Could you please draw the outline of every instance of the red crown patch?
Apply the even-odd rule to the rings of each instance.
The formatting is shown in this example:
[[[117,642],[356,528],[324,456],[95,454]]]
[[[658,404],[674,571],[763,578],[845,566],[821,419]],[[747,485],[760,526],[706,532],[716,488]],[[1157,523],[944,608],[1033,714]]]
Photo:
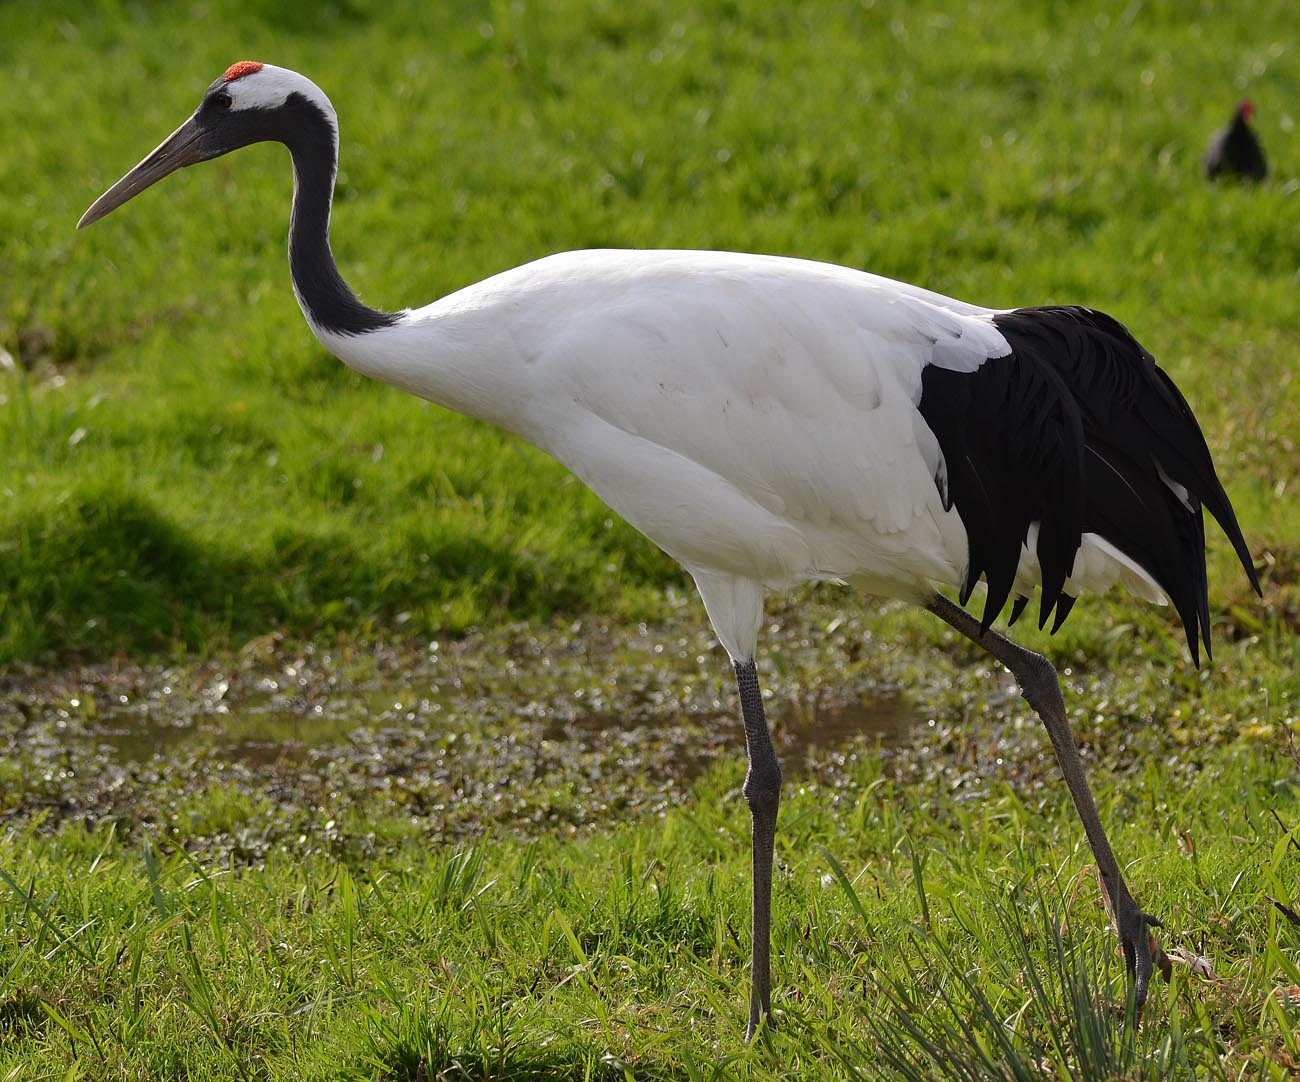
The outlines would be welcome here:
[[[229,67],[224,74],[223,81],[230,82],[259,71],[264,65],[260,62],[246,60],[237,62]]]

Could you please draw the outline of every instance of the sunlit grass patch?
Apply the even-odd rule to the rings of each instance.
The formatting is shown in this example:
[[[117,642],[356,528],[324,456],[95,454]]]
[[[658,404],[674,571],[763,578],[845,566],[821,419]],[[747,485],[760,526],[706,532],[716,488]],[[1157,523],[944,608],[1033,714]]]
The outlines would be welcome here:
[[[442,850],[378,822],[379,849],[283,837],[251,865],[187,854],[212,824],[196,817],[173,839],[126,839],[111,827],[8,834],[0,895],[0,1058],[12,1078],[40,1077],[56,1065],[94,1062],[104,1074],[201,1069],[208,1078],[377,1077],[515,1077],[730,1076],[1005,1078],[1283,1077],[1296,1056],[1296,959],[1300,931],[1272,901],[1281,893],[1292,903],[1300,852],[1294,826],[1300,766],[1281,749],[1262,749],[1200,776],[1164,830],[1142,814],[1116,832],[1137,889],[1165,921],[1164,945],[1200,960],[1155,983],[1140,1028],[1125,1025],[1127,989],[1121,960],[1068,807],[999,790],[974,803],[959,791],[899,785],[870,766],[861,772],[856,814],[835,807],[841,790],[806,779],[784,807],[775,900],[776,1030],[749,1048],[742,1045],[748,909],[747,832],[733,767],[704,778],[689,808],[583,837],[490,838]],[[1140,786],[1156,793],[1182,784],[1153,763]]]

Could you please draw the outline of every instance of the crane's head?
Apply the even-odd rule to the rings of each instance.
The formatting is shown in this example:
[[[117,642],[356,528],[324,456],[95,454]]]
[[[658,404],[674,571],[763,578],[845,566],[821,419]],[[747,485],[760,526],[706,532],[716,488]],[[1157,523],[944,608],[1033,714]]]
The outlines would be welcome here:
[[[269,140],[286,141],[292,138],[301,110],[311,113],[317,122],[323,117],[337,137],[334,111],[326,96],[315,84],[295,71],[253,61],[241,61],[233,65],[209,87],[194,114],[152,152],[95,201],[78,222],[78,229],[88,226],[177,169],[211,159],[256,142]]]
[[[1254,116],[1254,106],[1252,100],[1245,99],[1240,102],[1238,109],[1238,114],[1243,121],[1248,123],[1252,121]]]

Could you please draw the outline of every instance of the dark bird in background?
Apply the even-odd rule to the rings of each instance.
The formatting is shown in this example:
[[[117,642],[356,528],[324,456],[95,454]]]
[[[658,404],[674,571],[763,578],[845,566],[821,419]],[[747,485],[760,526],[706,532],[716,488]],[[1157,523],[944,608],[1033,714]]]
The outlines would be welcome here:
[[[1267,173],[1266,160],[1259,140],[1251,125],[1255,109],[1251,101],[1243,100],[1238,106],[1230,123],[1216,133],[1208,146],[1203,163],[1203,170],[1207,179],[1217,179],[1224,176],[1243,178],[1256,182],[1263,180]]]

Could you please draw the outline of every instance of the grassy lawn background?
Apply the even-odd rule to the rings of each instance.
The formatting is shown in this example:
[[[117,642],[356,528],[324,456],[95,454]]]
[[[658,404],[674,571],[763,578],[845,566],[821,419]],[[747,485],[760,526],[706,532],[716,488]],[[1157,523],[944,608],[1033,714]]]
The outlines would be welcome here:
[[[405,3],[162,5],[12,1],[0,6],[0,56],[9,95],[0,122],[0,653],[7,670],[0,781],[0,1078],[903,1077],[967,1070],[963,1077],[1286,1077],[1297,1069],[1299,767],[1292,741],[1300,697],[1300,449],[1297,51],[1292,4],[845,4]],[[994,306],[1083,302],[1115,314],[1151,349],[1195,406],[1262,573],[1266,599],[1257,601],[1211,526],[1215,662],[1192,671],[1171,615],[1118,596],[1083,599],[1059,636],[1019,635],[1066,667],[1070,707],[1137,894],[1171,926],[1168,943],[1213,960],[1212,979],[1179,969],[1130,1047],[1116,1018],[1123,980],[1086,874],[1088,859],[1045,743],[996,673],[921,616],[813,590],[776,611],[793,633],[762,658],[779,729],[803,694],[901,690],[942,736],[879,759],[864,741],[809,767],[782,808],[775,932],[782,1027],[771,1050],[741,1043],[747,952],[747,831],[736,758],[675,789],[677,807],[633,806],[622,823],[576,818],[557,788],[534,793],[491,741],[466,753],[482,787],[452,794],[457,817],[346,783],[348,760],[314,803],[271,773],[242,787],[159,763],[120,772],[75,743],[95,681],[147,662],[166,680],[195,682],[253,659],[284,670],[305,641],[362,658],[378,643],[420,644],[481,626],[488,654],[507,639],[647,621],[690,649],[636,681],[587,654],[592,686],[622,679],[643,702],[687,679],[740,747],[726,677],[679,571],[547,459],[509,437],[356,377],[315,345],[295,309],[283,252],[291,177],[283,150],[257,147],[175,177],[83,235],[72,228],[87,204],[186,117],[213,77],[243,57],[300,68],[331,94],[344,139],[333,243],[342,271],[370,304],[402,308],[550,251],[598,245],[738,248],[836,260]],[[1248,93],[1274,173],[1264,186],[1207,186],[1198,173],[1204,142]],[[540,736],[520,724],[551,702],[542,677],[490,682],[504,745]],[[632,760],[587,778],[595,802],[639,775]],[[486,708],[469,704],[448,722],[476,733]],[[78,771],[94,771],[102,795],[77,804]],[[514,788],[522,811],[504,816],[499,791]]]
[[[498,618],[578,610],[653,612],[657,590],[684,577],[551,462],[511,438],[361,379],[327,356],[306,332],[289,289],[283,250],[291,178],[283,149],[263,146],[182,174],[84,235],[71,228],[86,205],[178,123],[232,58],[254,56],[303,69],[327,90],[340,113],[344,144],[334,238],[340,266],[368,302],[393,308],[417,304],[503,268],[558,250],[595,245],[742,248],[844,262],[995,306],[1082,301],[1116,314],[1156,353],[1196,406],[1253,543],[1296,567],[1294,500],[1283,500],[1295,471],[1296,212],[1295,61],[1285,3],[1189,19],[1182,4],[1090,8],[985,4],[924,13],[896,5],[496,5],[428,11],[422,4],[236,5],[170,14],[149,5],[15,3],[0,12],[0,49],[13,99],[1,119],[0,340],[13,362],[0,376],[4,500],[0,508],[0,657],[18,658],[236,644],[273,626],[298,634],[362,626],[435,634]],[[1275,178],[1260,189],[1206,186],[1197,168],[1205,140],[1247,90],[1255,99]],[[1216,599],[1245,597],[1216,545]]]

